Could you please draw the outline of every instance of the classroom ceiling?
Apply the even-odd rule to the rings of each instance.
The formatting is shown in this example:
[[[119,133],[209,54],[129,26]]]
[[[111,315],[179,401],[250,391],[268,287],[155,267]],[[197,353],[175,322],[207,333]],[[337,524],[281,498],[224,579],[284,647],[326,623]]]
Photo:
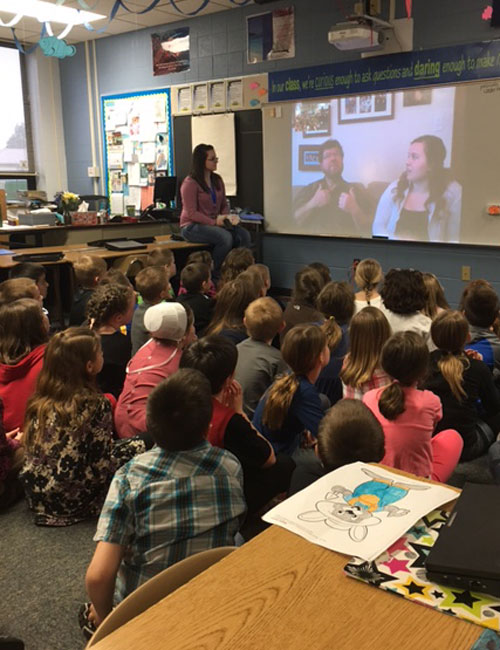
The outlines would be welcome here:
[[[64,40],[69,43],[76,43],[128,32],[149,27],[171,23],[190,18],[183,15],[174,8],[169,0],[161,0],[157,6],[147,13],[140,15],[129,13],[122,8],[119,9],[114,19],[103,34],[99,34],[89,31],[84,26],[75,26]],[[16,25],[15,30],[18,40],[23,43],[36,43],[40,37],[41,24],[34,18],[25,17]],[[238,6],[227,0],[210,0],[209,4],[197,15],[204,15],[236,8]],[[95,13],[109,15],[116,0],[87,0],[87,3]],[[201,4],[203,0],[175,0],[176,5],[184,12],[195,11]],[[126,6],[135,11],[140,11],[146,8],[151,4],[151,0],[124,0]],[[13,41],[11,29],[7,27],[0,27],[0,40]],[[62,32],[64,25],[52,23],[53,32],[56,36]],[[81,8],[77,0],[66,0],[63,6]],[[0,12],[0,17],[4,23],[8,22],[13,16],[4,12]],[[103,27],[108,21],[104,19],[92,24],[97,29]],[[57,0],[45,0],[55,4]]]

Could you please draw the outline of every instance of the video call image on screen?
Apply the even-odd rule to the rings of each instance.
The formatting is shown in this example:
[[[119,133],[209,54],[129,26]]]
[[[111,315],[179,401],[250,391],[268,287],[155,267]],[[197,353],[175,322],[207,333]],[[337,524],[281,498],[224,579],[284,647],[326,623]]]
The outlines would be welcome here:
[[[288,124],[288,136],[284,125],[271,120],[264,132],[273,142],[265,148],[268,157],[281,157],[267,161],[266,170],[272,170],[264,188],[270,192],[265,208],[271,230],[308,234],[385,238],[416,241],[490,243],[500,241],[500,219],[487,215],[486,205],[500,202],[500,184],[495,170],[500,168],[499,141],[494,126],[500,107],[500,85],[497,81],[378,93],[316,101],[295,102],[283,106],[283,117]],[[284,167],[283,155],[290,153],[289,177]]]

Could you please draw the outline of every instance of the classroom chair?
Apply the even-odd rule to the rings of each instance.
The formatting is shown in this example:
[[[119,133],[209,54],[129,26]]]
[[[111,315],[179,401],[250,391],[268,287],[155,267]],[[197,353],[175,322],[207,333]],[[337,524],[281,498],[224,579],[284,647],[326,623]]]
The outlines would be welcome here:
[[[142,585],[123,600],[103,621],[90,640],[85,649],[87,650],[95,645],[105,637],[186,583],[235,550],[234,546],[227,546],[207,550],[190,556],[166,569]]]

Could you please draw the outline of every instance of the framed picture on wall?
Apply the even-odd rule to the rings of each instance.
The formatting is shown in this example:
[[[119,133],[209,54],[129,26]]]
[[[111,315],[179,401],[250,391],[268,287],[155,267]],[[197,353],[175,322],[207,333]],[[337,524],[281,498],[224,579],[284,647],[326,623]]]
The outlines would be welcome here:
[[[349,97],[341,97],[338,101],[338,120],[339,124],[344,124],[354,122],[381,120],[392,119],[394,116],[394,107],[393,94],[390,92],[386,93],[378,93],[366,95],[360,95]]]
[[[320,145],[299,145],[299,171],[321,171],[320,162]]]
[[[407,90],[403,92],[403,106],[407,107],[424,105],[428,105],[432,103],[432,88],[416,88],[418,89]]]
[[[293,127],[296,132],[302,132],[303,137],[317,137],[330,136],[331,132],[331,111],[329,102],[306,102],[296,104]]]

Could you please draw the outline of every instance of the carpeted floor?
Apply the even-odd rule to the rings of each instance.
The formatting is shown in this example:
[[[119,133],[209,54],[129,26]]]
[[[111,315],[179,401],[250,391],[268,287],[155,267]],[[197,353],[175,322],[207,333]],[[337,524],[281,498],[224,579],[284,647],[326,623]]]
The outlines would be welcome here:
[[[24,640],[26,650],[81,650],[86,644],[78,626],[77,615],[80,604],[85,600],[84,576],[95,546],[92,540],[96,525],[96,520],[81,523],[70,527],[50,528],[35,526],[26,504],[23,500],[0,516],[0,592],[2,603],[0,618],[0,636],[14,636]]]

